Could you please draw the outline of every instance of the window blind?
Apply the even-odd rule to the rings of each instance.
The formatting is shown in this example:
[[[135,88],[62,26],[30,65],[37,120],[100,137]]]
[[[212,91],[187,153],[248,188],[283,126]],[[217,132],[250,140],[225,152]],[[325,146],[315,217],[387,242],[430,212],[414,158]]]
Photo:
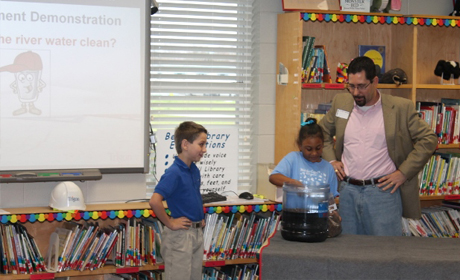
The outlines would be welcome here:
[[[150,119],[153,131],[163,128],[175,128],[180,122],[188,120],[197,122],[208,128],[217,127],[235,127],[239,130],[238,153],[238,188],[247,189],[254,184],[254,173],[252,161],[252,125],[251,104],[252,94],[251,90],[252,70],[252,0],[239,0],[217,1],[210,0],[194,1],[158,1],[159,11],[151,17],[151,112]],[[147,183],[151,193],[156,180],[153,176],[148,176]],[[154,169],[154,158],[152,158],[150,169]]]

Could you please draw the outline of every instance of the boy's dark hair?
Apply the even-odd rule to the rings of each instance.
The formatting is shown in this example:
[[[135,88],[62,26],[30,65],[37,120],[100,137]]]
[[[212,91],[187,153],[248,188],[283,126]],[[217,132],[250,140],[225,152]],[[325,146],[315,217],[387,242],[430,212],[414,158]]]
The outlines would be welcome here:
[[[200,133],[205,133],[207,136],[207,131],[203,126],[191,121],[185,121],[180,124],[176,129],[174,134],[175,146],[177,153],[180,154],[182,153],[182,149],[181,144],[184,139],[191,143],[198,137]]]
[[[347,70],[347,74],[355,74],[360,72],[364,70],[366,74],[366,79],[372,82],[373,78],[377,76],[375,64],[371,58],[364,56],[359,56],[361,57],[357,57],[351,61],[349,65]]]
[[[306,118],[308,119],[304,122],[303,122],[297,138],[297,144],[300,146],[302,143],[302,141],[309,137],[319,137],[324,143],[324,137],[323,132],[321,128],[317,123],[317,120],[314,118]]]

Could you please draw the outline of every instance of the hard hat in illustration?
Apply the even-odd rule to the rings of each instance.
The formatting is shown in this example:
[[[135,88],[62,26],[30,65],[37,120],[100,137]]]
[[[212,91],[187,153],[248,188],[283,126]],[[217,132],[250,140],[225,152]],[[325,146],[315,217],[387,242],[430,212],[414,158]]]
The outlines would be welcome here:
[[[86,208],[82,191],[74,182],[66,181],[64,182],[60,182],[53,190],[51,194],[49,206],[54,209],[63,211],[76,210],[85,210]]]
[[[38,54],[31,51],[21,53],[15,57],[14,62],[13,64],[8,65],[1,67],[0,68],[0,72],[8,72],[15,73],[27,70],[34,71],[38,71],[43,69],[43,66],[41,58]]]

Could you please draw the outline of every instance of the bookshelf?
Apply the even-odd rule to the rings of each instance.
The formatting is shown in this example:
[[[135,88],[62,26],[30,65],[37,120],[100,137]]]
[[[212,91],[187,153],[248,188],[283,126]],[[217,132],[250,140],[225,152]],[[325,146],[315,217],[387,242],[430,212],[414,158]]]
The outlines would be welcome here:
[[[79,223],[85,221],[98,222],[102,227],[117,224],[122,220],[128,218],[156,217],[150,208],[148,202],[134,202],[132,203],[94,204],[88,204],[85,211],[68,212],[60,211],[55,211],[47,207],[9,208],[4,208],[5,213],[0,215],[0,224],[14,223],[19,223],[27,228],[28,233],[33,236],[43,257],[47,254],[50,235],[54,232],[56,228],[61,227],[64,222],[71,221]],[[114,273],[131,273],[150,270],[163,270],[165,266],[161,263],[150,265],[117,267],[113,265],[106,265],[98,269],[92,271],[88,270],[81,271],[71,270],[56,273],[42,272],[30,274],[0,274],[0,279],[54,279],[58,277],[75,277],[86,280],[89,279],[95,280],[103,279],[103,275]],[[258,213],[269,212],[278,212],[282,210],[282,204],[269,201],[263,202],[255,202],[250,204],[238,205],[229,204],[221,206],[215,203],[203,205],[203,210],[208,214],[217,213],[249,213],[254,212]],[[254,264],[258,263],[258,258],[238,258],[230,260],[211,260],[203,261],[203,267],[218,267],[241,264]],[[165,210],[169,215],[169,209]]]
[[[440,78],[433,73],[438,60],[458,60],[460,56],[460,40],[452,40],[460,37],[460,17],[436,17],[425,15],[404,15],[324,11],[285,12],[278,15],[277,46],[277,65],[282,62],[289,72],[288,85],[276,85],[275,153],[275,163],[279,162],[289,152],[297,150],[295,141],[302,113],[317,108],[317,104],[330,102],[336,94],[346,89],[338,85],[316,84],[301,84],[301,60],[303,36],[314,36],[316,45],[325,45],[328,55],[328,61],[333,83],[336,79],[336,67],[339,62],[346,63],[358,55],[358,45],[386,45],[386,70],[402,68],[408,76],[408,85],[379,84],[378,88],[384,94],[395,95],[410,99],[414,102],[421,101],[440,102],[441,98],[460,98],[460,86],[457,81],[452,85],[440,85]],[[421,198],[422,207],[438,204],[442,201],[442,197]],[[458,149],[460,145],[439,145],[438,149]]]

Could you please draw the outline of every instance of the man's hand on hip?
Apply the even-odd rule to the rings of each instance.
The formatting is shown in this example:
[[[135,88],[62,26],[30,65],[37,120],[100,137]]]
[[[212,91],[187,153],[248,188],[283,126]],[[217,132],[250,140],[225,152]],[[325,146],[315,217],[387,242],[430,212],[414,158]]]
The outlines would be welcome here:
[[[378,187],[383,189],[381,190],[386,190],[392,188],[391,193],[394,193],[407,179],[404,174],[401,171],[397,170],[396,171],[383,177],[378,180],[380,184],[378,184]]]

